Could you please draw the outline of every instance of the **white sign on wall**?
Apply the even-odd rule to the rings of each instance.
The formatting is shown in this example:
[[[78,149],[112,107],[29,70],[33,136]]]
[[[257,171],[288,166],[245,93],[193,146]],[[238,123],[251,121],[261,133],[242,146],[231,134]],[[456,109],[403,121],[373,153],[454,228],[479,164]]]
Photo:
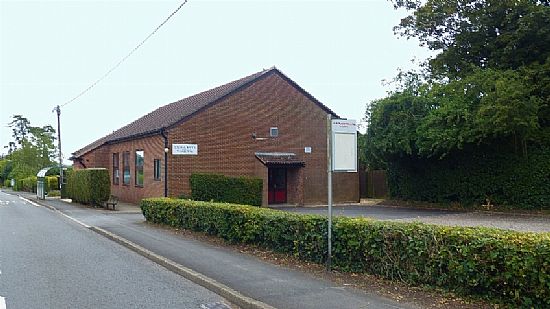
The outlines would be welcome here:
[[[357,172],[357,126],[355,120],[345,120],[337,119],[332,121],[332,167],[333,171],[348,172]]]
[[[196,144],[172,144],[172,154],[175,155],[198,155],[198,145]]]

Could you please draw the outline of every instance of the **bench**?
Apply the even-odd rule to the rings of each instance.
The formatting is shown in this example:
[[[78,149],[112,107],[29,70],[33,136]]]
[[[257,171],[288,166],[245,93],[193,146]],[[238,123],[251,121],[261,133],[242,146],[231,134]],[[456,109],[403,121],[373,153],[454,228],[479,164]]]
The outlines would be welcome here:
[[[112,194],[108,200],[104,202],[105,209],[109,209],[110,208],[109,205],[112,205],[112,209],[115,210],[116,206],[118,203],[118,198],[115,196],[113,195]]]

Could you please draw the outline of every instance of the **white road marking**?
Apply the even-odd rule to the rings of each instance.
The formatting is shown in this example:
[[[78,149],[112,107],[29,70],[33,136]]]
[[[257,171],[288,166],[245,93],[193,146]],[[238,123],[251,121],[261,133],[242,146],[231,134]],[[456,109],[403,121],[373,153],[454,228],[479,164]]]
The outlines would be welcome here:
[[[36,207],[40,207],[41,206],[21,196],[19,196],[19,198],[32,205]]]
[[[53,210],[56,212],[73,221],[86,228],[90,228],[90,225],[88,225],[66,214],[58,210]],[[24,200],[24,201],[33,205],[37,207],[41,207],[41,205],[35,203],[23,197],[19,196],[20,199]],[[2,308],[0,307],[0,309],[4,309]]]
[[[0,309],[6,309],[6,307],[5,298],[0,296]]]
[[[55,211],[62,215],[71,220],[83,226],[84,227],[89,229],[90,227],[90,225],[88,225],[72,217],[61,212],[57,210]]]

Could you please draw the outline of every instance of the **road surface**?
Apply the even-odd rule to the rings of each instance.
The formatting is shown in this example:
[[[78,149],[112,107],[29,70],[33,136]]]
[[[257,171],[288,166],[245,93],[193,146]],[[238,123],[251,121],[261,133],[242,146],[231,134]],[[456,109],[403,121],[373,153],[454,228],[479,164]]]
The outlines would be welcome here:
[[[0,309],[31,308],[199,308],[206,308],[215,303],[226,302],[219,296],[169,271],[117,244],[91,231],[79,224],[60,214],[43,207],[38,207],[18,197],[0,192]]]

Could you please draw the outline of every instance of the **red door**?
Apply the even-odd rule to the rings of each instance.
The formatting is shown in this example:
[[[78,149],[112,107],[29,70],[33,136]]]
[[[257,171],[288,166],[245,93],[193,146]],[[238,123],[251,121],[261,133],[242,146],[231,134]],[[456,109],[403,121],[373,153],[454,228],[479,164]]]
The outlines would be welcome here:
[[[285,168],[268,168],[268,204],[279,204],[287,202],[287,174]]]

